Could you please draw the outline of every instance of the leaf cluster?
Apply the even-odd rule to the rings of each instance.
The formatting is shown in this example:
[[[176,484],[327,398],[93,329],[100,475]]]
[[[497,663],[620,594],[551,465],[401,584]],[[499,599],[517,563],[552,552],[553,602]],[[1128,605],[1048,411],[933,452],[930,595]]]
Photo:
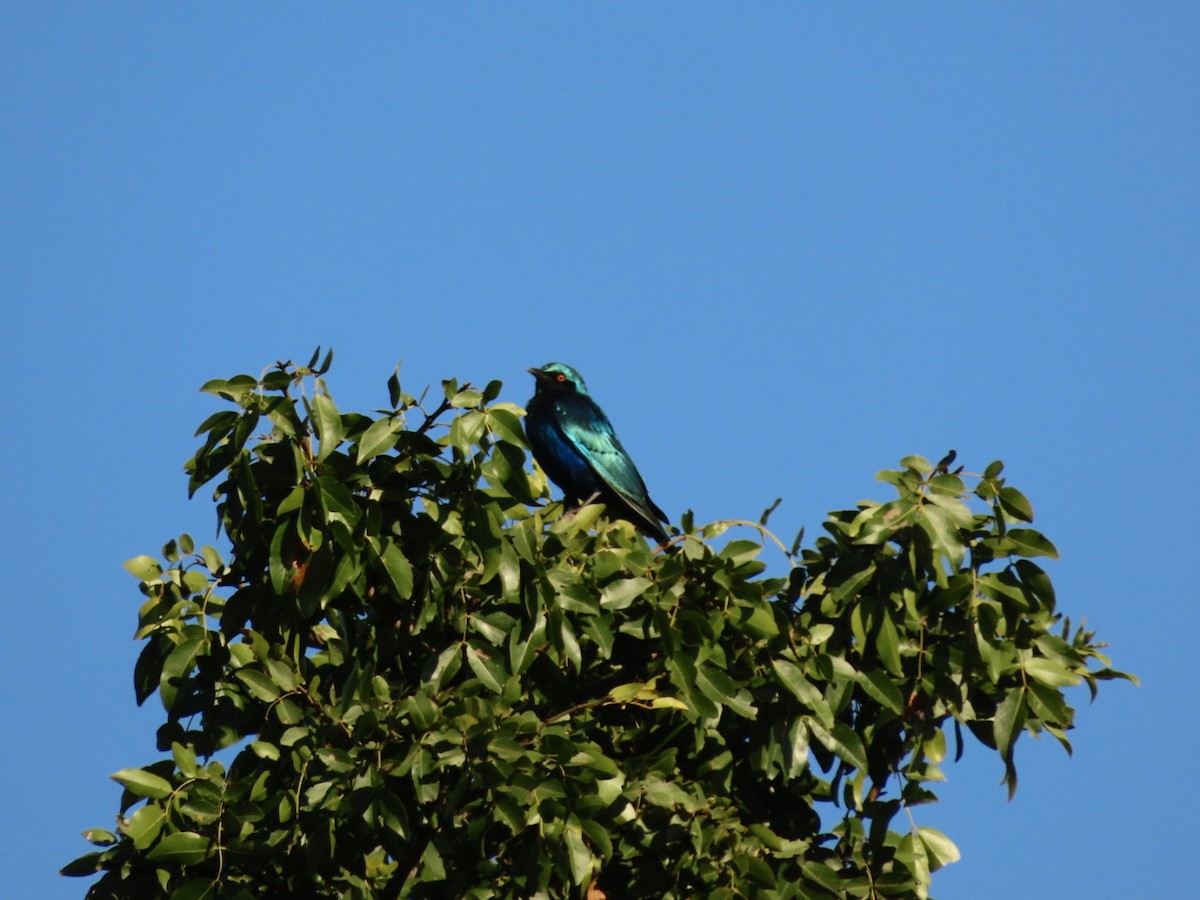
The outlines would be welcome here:
[[[113,775],[124,788],[116,829],[85,832],[96,849],[65,867],[67,875],[102,873],[88,897],[250,898],[255,897],[925,897],[933,871],[959,857],[950,839],[925,827],[891,828],[899,811],[933,800],[950,730],[961,755],[965,729],[1002,759],[1010,791],[1016,787],[1014,748],[1021,732],[1048,732],[1067,747],[1074,716],[1062,689],[1117,676],[1091,633],[1061,618],[1049,577],[1033,560],[1057,552],[1032,526],[1031,504],[991,466],[974,478],[914,456],[880,476],[899,496],[831,514],[821,538],[795,555],[784,577],[766,577],[759,541],[724,538],[729,522],[697,527],[687,515],[670,548],[652,548],[628,523],[607,520],[596,504],[565,518],[538,470],[528,471],[520,407],[499,401],[500,382],[478,389],[447,380],[433,409],[389,379],[389,407],[371,416],[338,410],[317,355],[305,366],[282,362],[265,374],[209,382],[203,389],[231,404],[201,424],[202,445],[187,465],[192,492],[211,484],[226,553],[183,536],[165,546],[162,560],[141,556],[126,563],[144,594],[137,635],[145,644],[133,674],[139,704],[157,695],[166,716],[157,736],[160,760]]]

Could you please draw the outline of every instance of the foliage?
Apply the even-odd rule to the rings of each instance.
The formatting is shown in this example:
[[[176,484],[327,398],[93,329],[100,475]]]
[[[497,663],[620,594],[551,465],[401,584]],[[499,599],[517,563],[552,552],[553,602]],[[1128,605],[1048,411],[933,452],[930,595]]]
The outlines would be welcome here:
[[[146,642],[133,674],[139,704],[157,694],[167,715],[157,735],[163,759],[113,775],[124,788],[117,829],[84,832],[97,849],[65,867],[66,875],[102,873],[88,897],[248,898],[270,896],[375,897],[925,897],[933,871],[959,857],[949,838],[911,823],[890,829],[900,810],[933,800],[950,730],[962,754],[963,726],[1002,758],[1010,791],[1017,786],[1013,750],[1022,731],[1049,732],[1066,747],[1073,716],[1062,689],[1115,676],[1091,634],[1060,619],[1049,577],[1032,559],[1057,555],[1051,542],[1030,527],[1031,505],[993,463],[978,477],[912,456],[879,477],[896,488],[897,499],[833,513],[814,547],[789,552],[793,565],[783,577],[765,577],[756,540],[715,541],[732,523],[696,527],[687,515],[670,549],[654,548],[627,523],[606,520],[594,504],[565,519],[539,471],[527,472],[520,407],[497,400],[499,381],[479,390],[449,381],[431,413],[390,378],[390,407],[374,417],[338,411],[315,358],[305,367],[282,362],[263,376],[211,381],[202,389],[234,404],[201,424],[204,443],[187,465],[192,492],[214,481],[217,513],[230,558],[183,535],[164,547],[165,564],[143,555],[126,563],[145,595],[136,636]]]

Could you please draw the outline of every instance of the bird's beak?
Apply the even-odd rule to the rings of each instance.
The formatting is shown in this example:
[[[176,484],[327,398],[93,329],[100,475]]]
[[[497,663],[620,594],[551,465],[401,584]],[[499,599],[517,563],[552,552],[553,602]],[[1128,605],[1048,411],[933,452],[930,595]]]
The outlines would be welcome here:
[[[544,372],[540,369],[531,367],[526,370],[535,377],[540,379],[544,376]]]

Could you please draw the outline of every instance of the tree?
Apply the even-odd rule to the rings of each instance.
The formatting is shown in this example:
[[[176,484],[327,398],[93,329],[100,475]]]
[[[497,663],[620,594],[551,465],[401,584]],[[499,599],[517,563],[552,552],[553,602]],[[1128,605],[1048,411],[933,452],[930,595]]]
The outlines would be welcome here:
[[[696,526],[688,514],[669,548],[654,548],[626,522],[607,520],[597,504],[564,518],[539,471],[528,472],[520,407],[498,401],[499,381],[480,391],[448,380],[433,411],[389,379],[390,407],[374,417],[337,410],[316,354],[307,366],[279,363],[264,375],[208,382],[202,389],[233,404],[202,423],[203,444],[186,466],[192,493],[211,482],[229,557],[184,535],[164,547],[164,563],[144,555],[125,563],[144,593],[137,636],[145,642],[133,675],[139,704],[157,694],[167,716],[156,737],[163,759],[113,774],[124,790],[116,829],[84,832],[97,849],[66,866],[66,875],[102,874],[88,897],[250,898],[255,897],[926,897],[932,872],[959,857],[950,838],[915,823],[911,808],[933,800],[950,733],[961,756],[965,729],[1002,759],[1010,793],[1018,784],[1013,750],[1022,731],[1048,732],[1068,749],[1073,716],[1062,689],[1117,677],[1091,633],[1061,618],[1050,578],[1032,559],[1057,556],[1052,542],[1030,527],[1032,507],[994,462],[975,477],[913,455],[880,476],[899,496],[832,513],[813,546],[784,548],[791,565],[785,575],[766,577],[757,540],[718,540],[735,522]]]

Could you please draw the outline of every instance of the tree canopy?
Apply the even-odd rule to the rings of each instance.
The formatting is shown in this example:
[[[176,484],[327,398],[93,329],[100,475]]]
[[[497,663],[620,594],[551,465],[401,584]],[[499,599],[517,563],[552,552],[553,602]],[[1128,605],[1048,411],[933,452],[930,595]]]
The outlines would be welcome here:
[[[63,869],[69,875],[101,875],[87,893],[91,898],[424,897],[927,897],[933,871],[959,858],[951,838],[918,823],[947,759],[973,742],[998,755],[1010,793],[1018,786],[1014,750],[1022,732],[1048,733],[1068,749],[1074,714],[1063,689],[1117,677],[1093,634],[1060,615],[1050,577],[1035,560],[1058,555],[1050,540],[1031,527],[1033,507],[994,461],[977,474],[912,455],[879,476],[897,496],[832,512],[815,542],[782,543],[760,522],[696,524],[687,513],[667,547],[655,547],[626,522],[608,520],[599,504],[565,517],[539,470],[528,468],[521,407],[499,400],[500,382],[478,389],[447,380],[435,402],[416,398],[388,379],[389,407],[372,415],[339,411],[325,380],[331,357],[278,364],[262,375],[211,381],[202,389],[230,404],[201,423],[202,444],[186,466],[192,493],[212,484],[224,552],[184,535],[125,564],[144,594],[136,637],[145,643],[133,673],[138,704],[157,696],[166,716],[156,736],[160,759],[112,775],[124,787],[116,828],[84,832],[95,848]],[[766,572],[762,541],[778,543],[789,563],[779,575]]]

